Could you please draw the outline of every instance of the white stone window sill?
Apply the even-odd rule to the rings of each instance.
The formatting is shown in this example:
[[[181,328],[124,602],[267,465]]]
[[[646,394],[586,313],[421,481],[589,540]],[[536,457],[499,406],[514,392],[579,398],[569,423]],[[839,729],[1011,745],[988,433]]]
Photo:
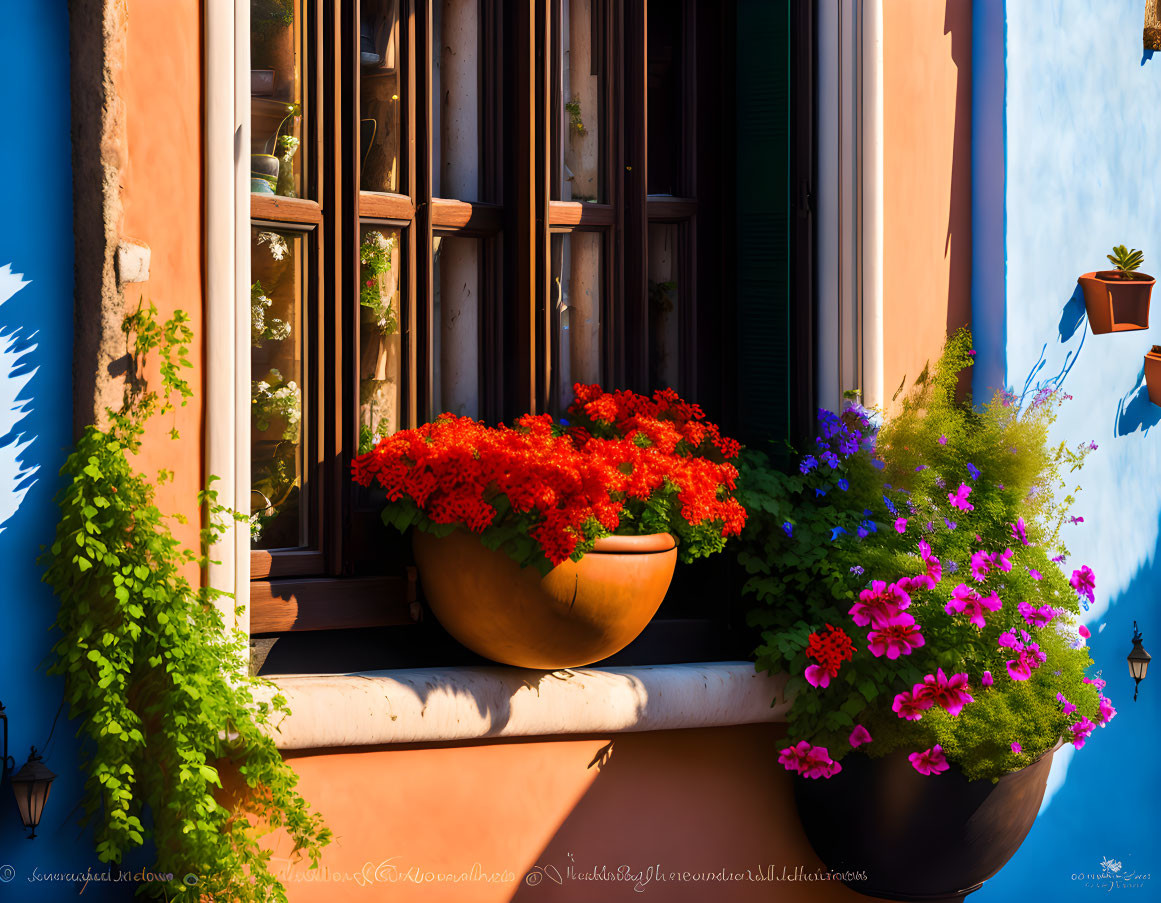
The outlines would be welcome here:
[[[272,733],[279,749],[290,750],[524,737],[649,731],[785,721],[789,703],[783,693],[785,678],[758,674],[750,662],[703,663],[609,668],[583,668],[544,672],[497,666],[391,670],[351,674],[280,676],[273,681],[288,702],[292,714]]]

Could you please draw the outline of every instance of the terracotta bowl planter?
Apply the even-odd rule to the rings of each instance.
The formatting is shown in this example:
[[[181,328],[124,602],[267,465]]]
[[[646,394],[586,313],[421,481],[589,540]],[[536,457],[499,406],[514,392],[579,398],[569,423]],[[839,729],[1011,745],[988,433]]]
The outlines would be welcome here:
[[[1115,279],[1116,270],[1085,273],[1077,279],[1082,289],[1090,328],[1094,334],[1138,330],[1148,328],[1151,292],[1155,282],[1154,278],[1145,274],[1138,274],[1141,278],[1135,280]]]
[[[954,901],[977,889],[1004,866],[1024,841],[1038,813],[1055,748],[1022,770],[1006,775],[994,784],[987,780],[968,781],[955,766],[939,775],[926,776],[914,771],[903,749],[877,759],[854,753],[843,758],[841,773],[830,779],[795,778],[795,796],[805,833],[825,866],[833,870],[863,872],[868,880],[848,882],[848,886],[864,895],[906,901]]]
[[[534,568],[521,568],[503,552],[489,550],[472,534],[459,530],[442,539],[420,531],[413,531],[413,545],[420,578],[429,605],[442,626],[464,646],[493,661],[526,668],[552,670],[594,663],[621,650],[639,635],[659,608],[671,581],[677,558],[676,542],[670,534],[606,537],[578,563],[566,561],[542,578]]]
[[[1161,346],[1154,345],[1152,350],[1145,355],[1144,366],[1144,374],[1150,401],[1156,405],[1161,406]]]

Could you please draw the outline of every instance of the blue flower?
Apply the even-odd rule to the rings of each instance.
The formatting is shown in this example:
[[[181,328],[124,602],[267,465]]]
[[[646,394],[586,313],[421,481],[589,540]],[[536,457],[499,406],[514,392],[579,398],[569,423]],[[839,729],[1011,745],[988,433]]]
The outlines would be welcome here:
[[[958,570],[958,563],[953,560],[949,560],[945,562],[945,564],[950,574],[951,573],[956,573]]]
[[[789,521],[782,523],[782,529],[788,537],[793,537],[793,525]]]
[[[937,477],[935,481],[936,486],[942,489],[946,489],[946,484],[943,478]]]
[[[975,467],[972,463],[968,462],[966,465],[967,470],[970,476],[973,481],[977,481],[980,477],[980,473],[979,469]]]
[[[827,495],[826,491],[820,488],[815,488],[816,497],[821,497]]]
[[[845,491],[849,490],[849,480],[843,478],[838,481],[837,485],[840,490]]]
[[[846,530],[840,526],[841,527],[833,527],[832,530],[831,540],[836,541],[840,535],[847,534]]]
[[[883,501],[886,508],[892,515],[897,515],[898,512],[894,504],[887,496],[883,496]]]
[[[885,468],[885,464],[882,460],[876,459],[872,459],[872,466],[879,470],[883,470]]]
[[[837,468],[840,462],[838,456],[829,450],[824,452],[820,456],[821,460],[828,464],[832,470]]]
[[[807,455],[800,464],[800,472],[805,475],[809,473],[818,466],[818,461],[813,455]]]
[[[949,530],[954,530],[958,527],[956,523],[944,517],[945,524]]]
[[[864,574],[864,567],[857,565],[855,565],[850,567],[850,572],[858,576]]]
[[[862,521],[860,525],[859,532],[860,536],[865,536],[871,533],[877,532],[877,527],[873,520],[867,519]]]
[[[921,465],[916,466],[915,470],[916,472],[920,472],[926,469],[928,465],[919,464]]]

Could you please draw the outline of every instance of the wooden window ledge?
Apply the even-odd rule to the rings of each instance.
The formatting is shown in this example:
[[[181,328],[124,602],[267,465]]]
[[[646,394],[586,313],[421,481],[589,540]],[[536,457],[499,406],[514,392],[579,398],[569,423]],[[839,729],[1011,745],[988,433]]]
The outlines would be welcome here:
[[[279,676],[272,683],[287,700],[292,714],[271,733],[280,749],[291,750],[412,743],[433,743],[484,739],[649,731],[785,721],[790,702],[783,693],[786,677],[758,674],[750,662],[705,663],[608,668],[583,668],[544,672],[497,666],[397,670],[333,675]]]

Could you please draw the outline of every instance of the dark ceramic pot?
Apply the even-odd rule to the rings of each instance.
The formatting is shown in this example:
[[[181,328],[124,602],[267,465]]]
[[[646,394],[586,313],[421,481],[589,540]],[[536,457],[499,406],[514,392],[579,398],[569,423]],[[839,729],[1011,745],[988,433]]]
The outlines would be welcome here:
[[[1023,769],[1006,775],[995,784],[987,780],[970,781],[954,766],[942,774],[926,776],[915,771],[903,750],[876,759],[853,753],[842,759],[842,772],[830,779],[795,778],[795,796],[802,825],[814,850],[829,870],[866,874],[866,880],[848,880],[848,887],[865,895],[903,901],[956,901],[975,890],[1002,868],[1019,848],[1031,828],[1042,801],[1054,749]]]

